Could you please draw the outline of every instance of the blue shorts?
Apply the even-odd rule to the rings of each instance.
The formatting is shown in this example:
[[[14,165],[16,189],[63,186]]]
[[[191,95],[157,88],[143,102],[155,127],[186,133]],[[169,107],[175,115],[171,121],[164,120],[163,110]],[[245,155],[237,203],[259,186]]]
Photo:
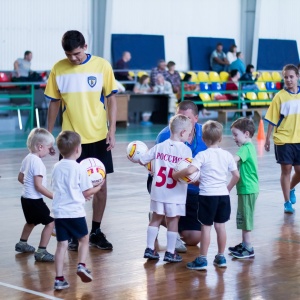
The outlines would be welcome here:
[[[72,238],[80,239],[88,234],[88,229],[85,217],[80,217],[82,218],[63,218],[55,219],[54,222],[55,220],[56,237],[58,242],[69,240]]]
[[[213,223],[223,223],[227,222],[230,218],[231,210],[230,199],[229,195],[215,196],[207,196],[199,195],[199,219],[201,223],[201,224],[209,226],[213,225]]]
[[[277,163],[281,164],[290,165],[300,165],[300,143],[294,144],[274,145],[275,153],[275,157],[277,161]]]

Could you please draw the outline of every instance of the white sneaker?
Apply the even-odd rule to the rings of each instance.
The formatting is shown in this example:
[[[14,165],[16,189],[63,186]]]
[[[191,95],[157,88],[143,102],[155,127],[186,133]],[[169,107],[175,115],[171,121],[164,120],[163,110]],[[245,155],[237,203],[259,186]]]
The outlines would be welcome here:
[[[184,253],[188,250],[187,249],[180,237],[180,235],[178,234],[176,242],[175,249],[178,253]]]

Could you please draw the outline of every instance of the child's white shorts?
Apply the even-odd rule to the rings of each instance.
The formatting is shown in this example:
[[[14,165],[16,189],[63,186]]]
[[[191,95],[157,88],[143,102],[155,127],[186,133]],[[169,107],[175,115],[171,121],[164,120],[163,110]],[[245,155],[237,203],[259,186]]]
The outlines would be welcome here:
[[[153,200],[151,200],[150,206],[150,210],[160,215],[164,215],[168,217],[183,216],[185,216],[186,212],[186,209],[185,204],[166,203],[160,202]]]

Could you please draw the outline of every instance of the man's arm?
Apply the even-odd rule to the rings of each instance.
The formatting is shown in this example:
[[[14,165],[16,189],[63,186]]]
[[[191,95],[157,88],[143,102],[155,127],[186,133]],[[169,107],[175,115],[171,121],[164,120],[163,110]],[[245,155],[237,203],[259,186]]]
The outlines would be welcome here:
[[[16,72],[16,77],[20,77],[19,68],[19,64],[17,59],[14,63],[14,69]]]
[[[48,131],[52,133],[54,126],[59,110],[61,101],[50,101],[50,102],[48,110],[48,114],[47,118],[48,122]]]
[[[106,143],[110,145],[107,147],[107,151],[108,151],[114,148],[115,144],[115,138],[116,124],[117,104],[116,100],[116,96],[114,94],[107,98],[108,114],[109,127],[107,135],[106,142]]]

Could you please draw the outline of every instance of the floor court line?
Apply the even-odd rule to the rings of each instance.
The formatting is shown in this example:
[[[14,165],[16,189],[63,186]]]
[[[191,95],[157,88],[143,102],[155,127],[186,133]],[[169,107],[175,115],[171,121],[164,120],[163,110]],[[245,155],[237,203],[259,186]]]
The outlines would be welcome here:
[[[59,298],[45,294],[31,290],[16,286],[2,282],[0,282],[0,285],[3,286],[13,289],[28,293],[42,297],[46,299],[56,300],[60,300],[64,298]]]

